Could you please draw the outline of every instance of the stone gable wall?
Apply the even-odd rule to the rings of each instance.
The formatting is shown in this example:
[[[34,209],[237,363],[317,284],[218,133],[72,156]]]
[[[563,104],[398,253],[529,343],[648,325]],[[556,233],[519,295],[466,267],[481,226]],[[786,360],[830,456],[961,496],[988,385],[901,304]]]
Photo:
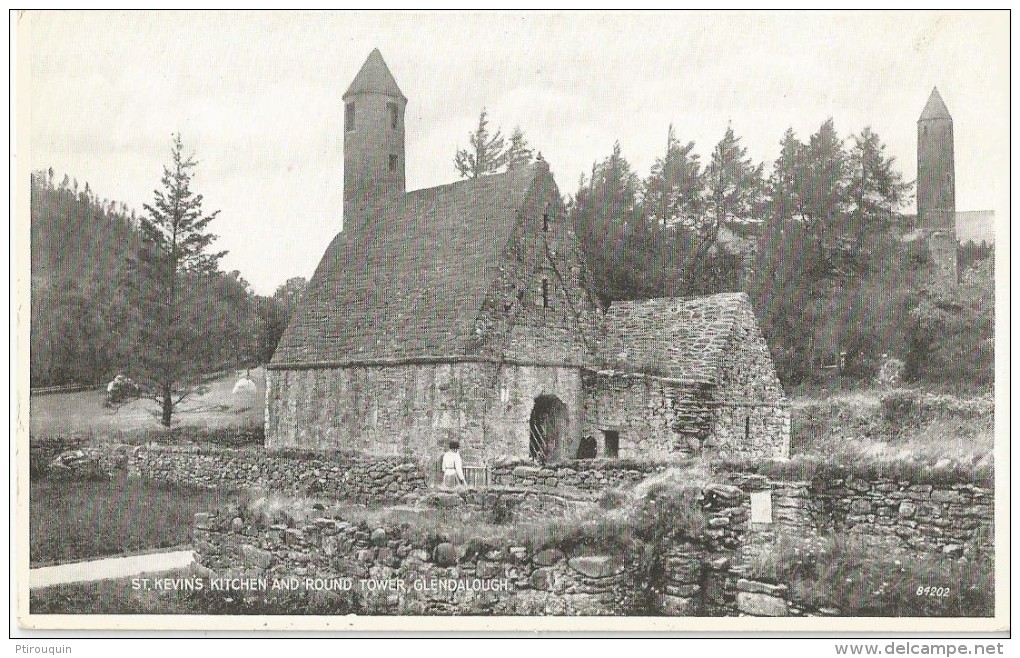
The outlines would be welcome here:
[[[336,451],[372,455],[413,457],[420,461],[439,460],[450,439],[459,439],[463,450],[472,452],[486,462],[502,457],[527,457],[529,448],[529,421],[536,396],[556,395],[568,409],[567,429],[557,457],[574,456],[580,435],[581,384],[579,371],[575,368],[460,362],[297,370],[273,370],[267,372],[267,447],[272,450],[285,449]]]
[[[599,319],[597,303],[590,289],[587,270],[578,253],[567,213],[553,184],[549,189],[534,191],[522,213],[524,217],[518,224],[501,257],[500,272],[487,294],[475,324],[474,341],[467,347],[469,353],[527,361],[578,364],[591,363],[595,350],[596,329]],[[547,281],[548,307],[543,306],[542,279]],[[543,230],[543,215],[548,215],[548,230]]]
[[[732,327],[729,343],[722,357],[718,378],[719,384],[714,397],[718,404],[715,421],[706,448],[709,452],[729,457],[736,456],[758,458],[784,458],[789,456],[791,424],[789,403],[777,376],[770,352],[750,307],[742,305]]]

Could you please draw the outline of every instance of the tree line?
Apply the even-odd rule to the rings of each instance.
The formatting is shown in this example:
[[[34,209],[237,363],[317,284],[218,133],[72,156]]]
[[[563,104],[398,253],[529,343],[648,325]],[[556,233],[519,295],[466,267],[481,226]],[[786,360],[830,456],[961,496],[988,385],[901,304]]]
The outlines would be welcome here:
[[[870,380],[888,355],[905,360],[907,374],[922,382],[990,383],[993,360],[990,251],[962,245],[960,265],[966,272],[959,292],[969,297],[963,305],[925,289],[928,259],[924,242],[906,243],[902,239],[912,226],[902,211],[912,199],[913,182],[905,179],[877,133],[868,126],[844,140],[830,118],[804,140],[788,128],[779,141],[779,155],[771,165],[754,161],[731,125],[703,160],[694,142],[682,139],[670,125],[663,150],[644,176],[628,162],[619,143],[581,177],[575,192],[566,199],[572,223],[602,301],[669,296],[682,297],[740,290],[749,293],[784,383],[794,385],[834,379]],[[471,148],[459,151],[454,163],[461,176],[483,175],[508,169],[505,146],[492,133],[484,109],[477,128],[469,137]],[[489,167],[463,168],[463,162],[489,162]],[[942,368],[957,356],[971,363]],[[521,129],[515,129],[516,143],[528,144]],[[939,332],[956,338],[940,342]]]

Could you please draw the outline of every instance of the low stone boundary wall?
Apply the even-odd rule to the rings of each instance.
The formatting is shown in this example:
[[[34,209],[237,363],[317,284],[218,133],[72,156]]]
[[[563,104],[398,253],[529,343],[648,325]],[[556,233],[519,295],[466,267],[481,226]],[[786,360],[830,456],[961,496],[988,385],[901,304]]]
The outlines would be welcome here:
[[[645,463],[604,459],[577,460],[547,465],[538,465],[530,461],[521,461],[500,463],[491,467],[493,483],[524,487],[540,486],[573,488],[588,491],[601,491],[613,488],[631,486],[655,474],[665,471],[670,466],[660,463]]]
[[[428,489],[427,472],[420,464],[400,458],[291,456],[270,453],[260,448],[238,449],[213,449],[181,446],[177,447],[148,447],[137,451],[127,465],[130,472],[150,479],[179,482],[206,487],[228,487],[254,489],[361,502],[393,502],[407,499]]]
[[[595,512],[594,496],[574,493],[552,491],[528,488],[494,485],[483,489],[470,488],[451,490],[432,490],[419,495],[415,501],[422,505],[439,508],[469,508],[488,513],[503,523],[515,518],[533,519],[566,516],[583,510]]]
[[[964,545],[971,542],[993,543],[994,503],[992,490],[970,484],[934,485],[887,479],[820,478],[810,482],[776,482],[759,475],[734,475],[730,477],[744,492],[765,491],[771,492],[771,510],[774,526],[819,533],[840,532],[858,533],[895,542],[912,549],[938,550],[951,555],[959,555]]]
[[[239,516],[205,513],[196,515],[195,540],[199,564],[211,571],[211,578],[243,579],[256,590],[271,590],[276,582],[295,589],[340,590],[349,597],[350,608],[361,614],[442,615],[616,615],[636,613],[643,600],[636,588],[634,564],[612,555],[567,555],[555,548],[534,552],[523,546],[494,546],[477,539],[458,546],[448,542],[408,538],[401,527],[374,527],[330,517],[320,517],[298,527],[274,525],[267,529]]]

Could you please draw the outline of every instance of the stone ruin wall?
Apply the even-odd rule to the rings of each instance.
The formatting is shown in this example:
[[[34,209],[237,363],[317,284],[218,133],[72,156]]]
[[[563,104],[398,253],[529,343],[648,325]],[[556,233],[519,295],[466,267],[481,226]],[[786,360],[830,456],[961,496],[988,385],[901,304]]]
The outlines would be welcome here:
[[[782,481],[747,473],[722,473],[717,479],[735,484],[745,493],[764,491],[771,492],[772,529],[803,533],[853,532],[893,542],[905,548],[957,553],[961,547],[973,542],[992,543],[994,524],[994,500],[991,488],[967,483],[936,485],[895,479],[820,476],[809,482]],[[148,448],[125,454],[123,465],[131,475],[204,487],[266,491],[331,500],[367,503],[411,503],[443,497],[434,484],[434,472],[418,463],[397,458],[376,458],[360,456],[287,456],[256,449],[228,449]],[[538,467],[528,460],[508,461],[490,467],[491,487],[464,490],[456,495],[479,496],[477,504],[489,510],[500,496],[511,507],[551,512],[566,509],[562,501],[595,502],[606,490],[625,489],[674,467],[669,464],[597,459],[568,461]],[[746,516],[750,514],[750,499],[740,500]],[[95,458],[112,461],[112,456],[104,451]]]
[[[842,530],[869,535],[878,542],[904,540],[912,547],[957,556],[970,542],[991,540],[981,534],[991,523],[991,491],[967,484],[939,488],[880,480],[872,482],[834,479],[825,483],[825,491],[813,491],[808,483],[774,482],[759,475],[735,474],[727,478],[732,484],[711,484],[704,487],[701,498],[708,525],[706,535],[697,541],[675,538],[662,545],[654,577],[644,569],[639,556],[619,547],[600,552],[587,548],[576,554],[568,544],[544,543],[525,545],[472,538],[459,543],[440,536],[421,537],[402,526],[371,526],[328,511],[303,523],[266,525],[234,509],[197,515],[195,537],[199,563],[217,576],[403,579],[406,583],[431,579],[499,583],[502,589],[418,590],[356,590],[359,614],[597,615],[840,616],[838,609],[813,609],[792,594],[786,584],[760,581],[748,577],[748,546],[779,529],[812,534],[819,519],[843,525]],[[510,490],[443,493],[432,505],[489,509]],[[753,523],[750,494],[766,490],[773,492],[773,524]],[[530,511],[543,519],[564,509],[542,501]],[[523,489],[513,493],[523,501],[536,492]]]
[[[426,464],[439,460],[450,439],[460,440],[462,451],[488,462],[499,458],[528,456],[530,435],[529,421],[536,396],[555,395],[568,407],[568,430],[560,447],[563,457],[575,455],[579,438],[581,395],[580,373],[577,368],[514,365],[478,362],[456,363],[429,363],[383,366],[356,366],[326,369],[269,370],[267,376],[266,446],[271,450],[287,449],[331,451],[379,456],[403,456]]]

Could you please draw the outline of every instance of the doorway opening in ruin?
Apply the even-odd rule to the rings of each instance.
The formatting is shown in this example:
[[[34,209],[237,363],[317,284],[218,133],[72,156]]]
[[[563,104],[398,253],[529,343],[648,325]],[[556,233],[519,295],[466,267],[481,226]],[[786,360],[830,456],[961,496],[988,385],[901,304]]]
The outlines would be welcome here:
[[[560,441],[567,431],[568,417],[566,405],[554,395],[543,395],[536,398],[529,422],[530,431],[529,454],[531,458],[541,462],[545,462],[554,456]]]

